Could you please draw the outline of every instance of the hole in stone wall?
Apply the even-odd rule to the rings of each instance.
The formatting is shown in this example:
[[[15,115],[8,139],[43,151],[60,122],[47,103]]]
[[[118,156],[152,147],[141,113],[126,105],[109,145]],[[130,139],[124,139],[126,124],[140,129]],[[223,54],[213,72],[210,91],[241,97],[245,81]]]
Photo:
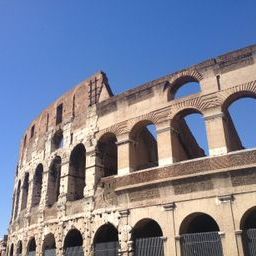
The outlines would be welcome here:
[[[117,140],[115,135],[111,133],[108,133],[101,137],[102,138],[98,141],[97,148],[99,152],[99,157],[103,166],[103,176],[105,177],[118,174],[117,173],[117,146],[116,144]]]
[[[158,152],[156,134],[156,128],[154,124],[152,122],[148,121],[142,121],[135,125],[130,134],[130,137],[132,141],[132,154],[131,152],[132,158],[132,163],[134,170],[139,170],[149,168],[156,166],[158,166]]]
[[[178,162],[180,161],[202,157],[203,157],[209,154],[209,150],[206,129],[204,120],[202,114],[197,111],[190,109],[185,110],[179,113],[173,118],[171,122],[172,130],[172,143],[173,155],[174,161]]]
[[[51,144],[51,152],[53,152],[60,148],[63,148],[63,134],[62,130],[57,130],[59,131],[55,132],[54,136],[52,137]]]
[[[41,197],[42,184],[43,176],[43,165],[41,164],[39,164],[36,169],[35,172],[35,174],[33,180],[33,185],[32,202],[32,207],[39,205]]]
[[[52,206],[55,202],[57,202],[60,191],[60,184],[61,166],[61,158],[58,156],[56,156],[52,162],[49,169],[48,183],[47,194],[47,202],[48,206]]]
[[[83,198],[83,196],[85,185],[85,178],[86,158],[86,150],[83,144],[79,144],[74,147],[74,148],[71,153],[70,158],[69,165],[69,169],[68,190],[68,200],[71,201],[77,200]]]

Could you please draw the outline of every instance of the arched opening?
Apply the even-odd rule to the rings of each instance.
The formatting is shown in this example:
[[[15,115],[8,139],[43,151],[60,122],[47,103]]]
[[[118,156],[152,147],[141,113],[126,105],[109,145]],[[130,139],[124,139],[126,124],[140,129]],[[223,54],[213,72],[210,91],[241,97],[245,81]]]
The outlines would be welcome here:
[[[22,256],[22,243],[20,240],[17,245],[17,256]]]
[[[135,170],[140,170],[153,167],[158,166],[158,153],[156,126],[151,122],[146,120],[138,123],[134,126],[130,134],[130,139],[132,140],[131,147],[131,160],[132,168]]]
[[[56,254],[56,247],[54,235],[51,233],[49,234],[47,234],[44,239],[43,244],[43,256],[55,256]]]
[[[222,110],[224,114],[224,129],[227,143],[228,151],[233,151],[240,150],[246,148],[251,148],[256,147],[256,140],[255,136],[256,124],[254,114],[250,114],[256,112],[256,95],[250,92],[246,92],[242,91],[244,92],[239,92],[234,94],[227,98],[222,107]],[[249,109],[250,113],[247,113]]]
[[[101,161],[102,167],[103,165],[103,176],[105,177],[115,175],[117,174],[117,147],[116,143],[117,141],[116,136],[112,133],[108,133],[104,135],[103,135],[98,142],[97,147],[97,148],[99,152],[99,157]]]
[[[52,206],[55,202],[57,202],[60,191],[60,184],[61,166],[61,158],[58,156],[56,156],[53,160],[50,166],[48,177],[47,199],[47,204],[48,206]]]
[[[85,178],[86,152],[85,148],[83,144],[77,144],[72,151],[70,156],[69,167],[68,189],[68,200],[72,201],[82,199],[85,185]]]
[[[20,196],[21,182],[19,179],[18,186],[16,194],[15,208],[14,213],[14,220],[17,216],[18,211]]]
[[[164,252],[163,235],[162,230],[158,223],[151,219],[147,218],[141,220],[136,224],[132,230],[132,237],[133,245],[135,253],[135,256],[148,255],[157,255],[164,256]]]
[[[202,114],[198,111],[194,109],[186,109],[175,115],[175,116],[171,121],[172,132],[171,133],[172,139],[171,137],[173,160],[176,162],[203,157],[209,154],[208,144],[205,123]]]
[[[249,256],[254,256],[256,251],[256,206],[247,211],[243,216],[241,220],[240,227],[240,228],[242,231],[242,238],[244,253],[244,255]]]
[[[28,246],[28,256],[36,256],[36,243],[35,238],[33,238],[29,241]]]
[[[27,173],[26,172],[22,188],[22,195],[21,210],[24,210],[27,206],[28,191],[29,189],[29,174]]]
[[[71,256],[75,255],[78,256],[82,256],[84,255],[83,250],[83,239],[81,234],[77,229],[73,229],[69,231],[65,238],[64,244],[64,248],[65,256]]]
[[[39,164],[36,169],[35,172],[33,180],[33,185],[32,202],[32,207],[39,205],[41,197],[42,184],[43,174],[43,165],[41,164]]]
[[[180,227],[180,231],[181,239],[180,238],[181,246],[181,250],[182,256],[202,255],[215,256],[223,255],[221,240],[219,233],[219,229],[218,225],[214,219],[210,216],[204,213],[193,213],[185,218],[182,223]]]
[[[118,232],[116,228],[111,224],[108,223],[101,226],[97,231],[94,238],[94,250],[95,256],[114,255],[118,256],[118,250],[119,246],[118,239]]]
[[[15,245],[11,244],[10,251],[9,250],[9,255],[12,256],[14,255],[14,246]]]
[[[58,149],[63,147],[63,132],[62,130],[58,130],[58,132],[57,130],[52,138],[51,143],[51,152],[53,152],[57,150]]]
[[[168,101],[185,97],[201,92],[201,87],[198,80],[195,78],[191,76],[185,76],[177,79],[170,85],[170,89],[168,91],[167,98],[168,96]]]

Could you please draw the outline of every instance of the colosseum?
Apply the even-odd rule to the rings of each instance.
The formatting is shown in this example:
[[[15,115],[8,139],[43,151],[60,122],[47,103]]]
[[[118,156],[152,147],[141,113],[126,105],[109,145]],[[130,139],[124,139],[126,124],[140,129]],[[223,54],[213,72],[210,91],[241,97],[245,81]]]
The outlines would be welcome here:
[[[256,149],[244,149],[229,111],[230,104],[244,97],[256,98],[256,44],[206,61],[160,78],[115,96],[112,92],[105,73],[100,72],[89,78],[61,97],[39,115],[30,125],[26,131],[22,140],[14,187],[12,216],[9,228],[8,243],[8,255],[49,255],[144,256],[256,256]],[[200,114],[205,125],[209,151],[209,155],[203,151],[184,118],[194,113]],[[200,86],[200,92],[177,99],[176,93],[181,87],[190,82],[197,82]],[[156,133],[151,133],[151,126],[155,127]]]

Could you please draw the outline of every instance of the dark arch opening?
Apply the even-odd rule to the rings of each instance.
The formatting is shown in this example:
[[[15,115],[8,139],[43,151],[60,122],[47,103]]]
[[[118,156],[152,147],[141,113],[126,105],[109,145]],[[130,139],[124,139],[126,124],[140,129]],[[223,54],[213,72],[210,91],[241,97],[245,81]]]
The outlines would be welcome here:
[[[186,76],[179,78],[173,82],[170,86],[170,88],[167,95],[168,99],[168,101],[175,99],[177,99],[191,95],[202,92],[201,91],[201,87],[199,81],[195,78],[191,76]]]
[[[132,231],[132,240],[138,239],[141,238],[160,237],[164,236],[163,235],[162,230],[158,223],[155,221],[151,219],[146,218],[139,221],[134,227]]]
[[[140,170],[153,167],[158,166],[158,152],[157,137],[156,126],[150,121],[145,120],[138,123],[134,126],[130,134],[130,137],[133,142],[131,145],[131,163],[133,170]]]
[[[51,143],[51,152],[53,152],[58,149],[63,147],[63,131],[61,130],[57,130],[59,131],[56,131],[52,138]]]
[[[116,228],[111,224],[107,223],[109,224],[105,224],[98,229],[95,235],[94,240],[94,244],[97,243],[102,243],[118,241],[118,232]]]
[[[219,231],[219,229],[218,225],[214,219],[210,216],[206,214],[202,213],[194,213],[185,218],[182,223],[180,229],[180,234],[188,234],[197,233],[212,232]]]
[[[46,256],[52,256],[56,255],[56,247],[55,238],[53,234],[51,233],[49,234],[47,234],[44,239],[43,244],[43,255]]]
[[[22,255],[22,243],[20,240],[17,245],[17,255],[20,256]]]
[[[225,116],[224,121],[224,129],[226,136],[228,151],[233,151],[240,150],[246,148],[251,148],[256,147],[256,140],[255,136],[256,124],[254,114],[250,114],[256,112],[256,96],[250,92],[238,92],[228,98],[224,103],[222,108]],[[247,111],[250,110],[250,113]]]
[[[246,211],[241,220],[240,224],[240,228],[242,231],[242,241],[243,245],[244,255],[253,256],[254,256],[254,252],[256,251],[256,206],[254,207],[253,207],[247,211]]]
[[[39,205],[41,197],[42,184],[43,174],[43,165],[41,164],[39,164],[36,169],[35,174],[33,180],[33,185],[32,202],[32,207]]]
[[[48,181],[47,198],[47,202],[48,206],[52,206],[55,202],[57,202],[60,191],[60,184],[61,166],[61,158],[58,156],[56,156],[53,160],[50,166],[49,173]]]
[[[82,247],[83,243],[83,239],[81,233],[76,229],[71,229],[66,236],[64,241],[64,245],[65,255],[67,256],[72,255],[83,256],[83,249]],[[74,254],[75,253],[77,254]]]
[[[21,210],[24,210],[27,206],[28,191],[29,189],[29,174],[27,173],[26,172],[22,188],[22,195]]]
[[[246,212],[243,216],[240,223],[240,228],[241,230],[252,229],[256,229],[256,206],[252,208],[247,211]]]
[[[83,144],[77,144],[72,151],[70,156],[69,169],[68,191],[68,200],[71,201],[78,200],[82,198],[83,198],[84,194],[85,180],[86,157],[86,150]]]
[[[32,256],[36,255],[36,243],[35,238],[33,238],[29,241],[28,248],[28,256]]]
[[[13,256],[14,252],[14,246],[15,245],[11,244],[10,251],[10,256]]]
[[[187,109],[178,113],[171,121],[172,133],[171,132],[172,140],[173,160],[176,162],[198,158],[203,157],[210,154],[209,153],[208,143],[205,122],[202,113],[194,109]]]
[[[117,174],[117,147],[116,143],[117,141],[116,136],[112,133],[108,133],[104,135],[103,135],[98,142],[97,147],[97,148],[99,152],[99,157],[103,166],[103,176],[105,177],[115,175]]]
[[[223,252],[222,247],[218,224],[216,222],[212,217],[207,214],[198,212],[200,213],[195,213],[191,214],[184,219],[180,227],[180,231],[181,237],[180,241],[181,243],[181,252],[182,256],[190,256],[189,252],[193,252],[196,255],[200,255],[217,256],[215,255],[223,256]]]
[[[17,216],[19,203],[20,197],[20,190],[21,186],[21,182],[19,179],[18,186],[16,194],[15,210],[14,213],[14,220]]]
[[[97,231],[94,238],[94,256],[111,255],[118,255],[118,250],[119,246],[118,239],[118,231],[112,224],[109,223],[102,225]],[[104,253],[104,254],[101,253],[105,252]]]

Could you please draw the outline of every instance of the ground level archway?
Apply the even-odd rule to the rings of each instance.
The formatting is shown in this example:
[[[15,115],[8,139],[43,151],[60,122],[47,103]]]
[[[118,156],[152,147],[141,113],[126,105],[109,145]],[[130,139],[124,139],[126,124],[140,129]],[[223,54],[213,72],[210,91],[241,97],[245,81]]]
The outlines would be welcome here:
[[[97,231],[94,238],[94,255],[97,256],[117,256],[118,254],[119,247],[118,236],[118,231],[112,224],[108,223],[103,225],[97,230]]]
[[[134,253],[135,256],[164,256],[164,252],[163,235],[162,230],[159,224],[155,221],[151,219],[147,218],[139,221],[134,227],[132,231],[132,237]]]
[[[219,233],[219,229],[218,225],[214,219],[210,216],[204,213],[193,213],[185,218],[182,223],[180,228],[181,256],[196,256],[194,255],[203,256],[205,255],[210,256],[223,256],[223,252],[221,240]]]

